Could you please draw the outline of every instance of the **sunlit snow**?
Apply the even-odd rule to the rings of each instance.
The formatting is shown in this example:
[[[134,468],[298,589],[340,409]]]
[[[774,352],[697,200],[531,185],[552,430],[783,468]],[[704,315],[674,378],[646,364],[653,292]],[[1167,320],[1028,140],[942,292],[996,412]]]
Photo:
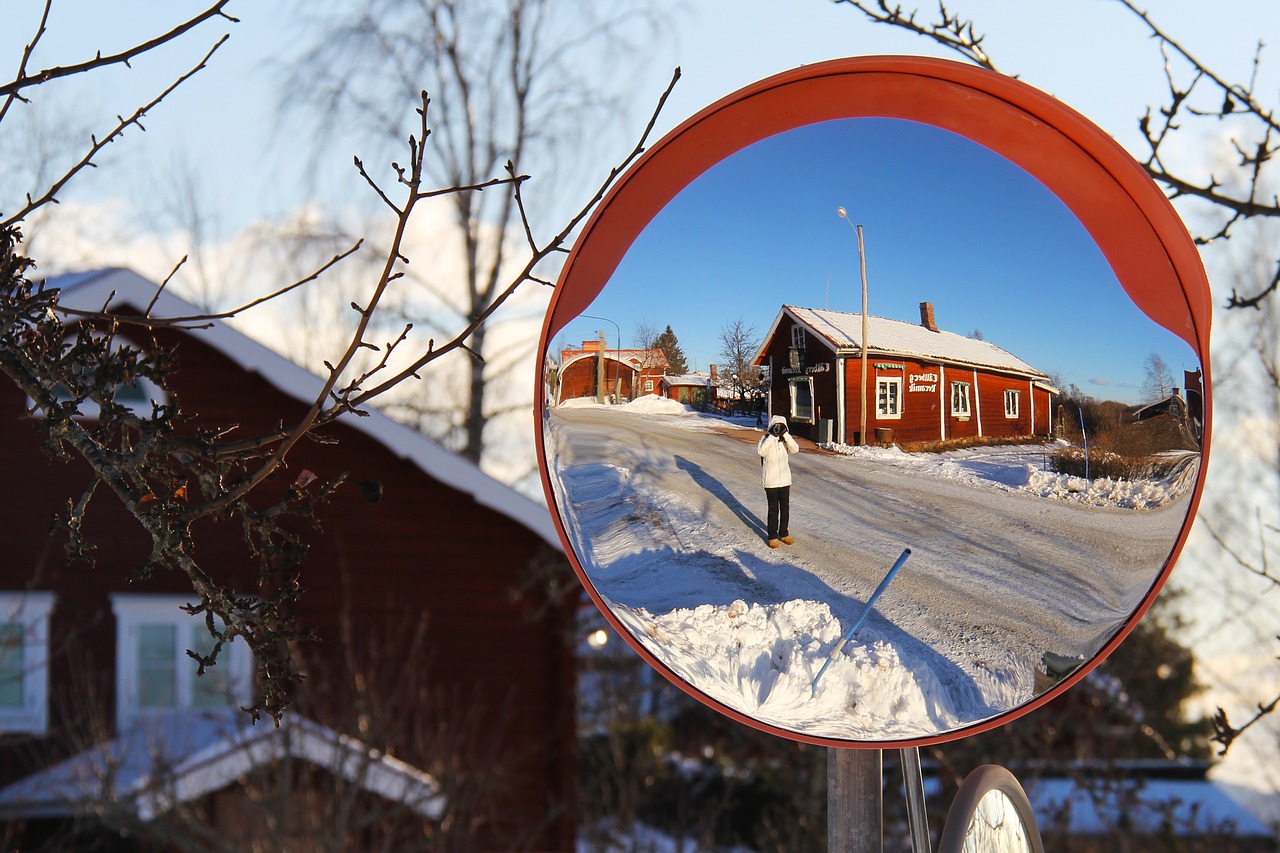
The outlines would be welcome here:
[[[793,458],[792,528],[797,546],[770,551],[759,529],[764,504],[754,452],[754,419],[726,420],[693,412],[675,401],[651,396],[618,407],[573,400],[547,415],[547,447],[555,452],[551,476],[568,534],[596,590],[631,634],[678,676],[732,709],[778,727],[811,735],[853,740],[909,739],[960,728],[1022,704],[1101,648],[1146,593],[1182,525],[1196,465],[1188,463],[1171,482],[1088,481],[1048,471],[1050,446],[1004,446],[911,455],[894,448],[812,447]],[[915,487],[941,492],[968,526],[943,544],[895,541],[897,526],[874,524],[875,510],[829,499],[839,473],[857,470],[899,475]],[[1081,556],[1077,576],[1047,577],[1009,569],[1054,551],[1050,559],[1071,564],[1072,533],[1028,531],[1008,545],[989,541],[985,522],[1014,506],[1022,516],[1044,512],[1048,528],[1061,512],[1086,518],[1098,557]],[[810,685],[880,579],[906,545],[914,553],[853,640],[839,651],[815,690]],[[874,563],[832,572],[832,544],[851,537],[875,557]],[[694,459],[693,449],[731,453],[731,465],[715,469]],[[1127,543],[1113,555],[1107,550],[1113,540]]]

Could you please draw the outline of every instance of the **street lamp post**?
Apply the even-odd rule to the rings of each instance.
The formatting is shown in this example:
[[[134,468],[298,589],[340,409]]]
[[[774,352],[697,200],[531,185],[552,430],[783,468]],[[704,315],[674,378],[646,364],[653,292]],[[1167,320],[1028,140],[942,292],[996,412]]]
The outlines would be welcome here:
[[[608,322],[614,325],[617,334],[616,341],[617,341],[615,375],[615,388],[614,399],[615,403],[619,402],[620,395],[621,347],[620,328],[616,322],[608,318],[599,317],[590,315],[581,314],[580,317]],[[633,374],[633,384],[632,391],[633,397],[635,392],[635,378]],[[599,384],[603,386],[603,379],[598,379]],[[598,390],[598,394],[602,394],[602,390]]]
[[[861,225],[854,225],[848,216],[846,209],[842,206],[837,208],[838,215],[847,222],[856,231],[858,246],[862,294],[861,370],[860,391],[860,420],[858,446],[865,445],[866,431],[867,385],[868,363],[867,357],[868,345],[868,295],[863,230]]]

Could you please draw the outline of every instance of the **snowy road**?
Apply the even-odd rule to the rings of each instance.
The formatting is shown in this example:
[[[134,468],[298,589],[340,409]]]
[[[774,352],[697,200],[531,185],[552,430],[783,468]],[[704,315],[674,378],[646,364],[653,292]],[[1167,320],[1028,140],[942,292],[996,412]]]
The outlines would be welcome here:
[[[772,552],[764,542],[764,501],[755,446],[761,433],[695,417],[618,407],[560,407],[549,416],[548,439],[558,473],[557,495],[572,541],[595,587],[647,648],[688,681],[725,704],[767,722],[810,734],[859,740],[922,736],[963,726],[1020,705],[1052,683],[1044,674],[1046,653],[1056,660],[1088,659],[1131,613],[1155,579],[1186,516],[1187,493],[1147,509],[1124,509],[1048,498],[975,478],[949,479],[909,464],[887,464],[886,458],[840,456],[808,446],[793,459],[792,532],[797,544]],[[842,651],[811,699],[808,683],[904,547],[913,553],[853,642]],[[974,463],[999,467],[999,450]],[[1014,465],[1029,468],[1025,449]]]

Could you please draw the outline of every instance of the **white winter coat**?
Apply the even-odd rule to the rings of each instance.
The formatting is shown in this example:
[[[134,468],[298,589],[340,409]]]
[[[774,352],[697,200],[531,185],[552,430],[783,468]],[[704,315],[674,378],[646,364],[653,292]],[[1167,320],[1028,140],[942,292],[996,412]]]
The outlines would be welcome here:
[[[799,451],[799,447],[789,432],[784,433],[780,439],[766,432],[758,444],[757,451],[762,460],[762,481],[765,488],[777,488],[791,485],[792,481],[788,456]],[[786,424],[786,418],[780,415],[772,415],[767,426],[771,427],[776,423]]]

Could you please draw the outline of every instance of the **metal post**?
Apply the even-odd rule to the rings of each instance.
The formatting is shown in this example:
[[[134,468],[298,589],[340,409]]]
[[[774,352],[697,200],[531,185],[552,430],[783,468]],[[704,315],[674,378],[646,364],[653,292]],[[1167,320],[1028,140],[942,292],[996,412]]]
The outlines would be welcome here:
[[[900,748],[900,761],[902,767],[913,853],[931,853],[931,846],[919,751],[917,747]]]
[[[867,362],[868,354],[868,302],[866,266],[862,225],[858,225],[856,229],[858,245],[862,291],[861,368],[861,392],[859,446],[866,446],[866,431],[868,390],[867,386],[868,374],[868,366]]]
[[[881,749],[848,749],[828,747],[828,853],[883,853],[883,757]]]
[[[598,335],[597,367],[596,374],[597,392],[596,396],[598,404],[603,404],[605,400],[605,380],[606,376],[605,369],[605,335],[603,330],[599,330]]]

